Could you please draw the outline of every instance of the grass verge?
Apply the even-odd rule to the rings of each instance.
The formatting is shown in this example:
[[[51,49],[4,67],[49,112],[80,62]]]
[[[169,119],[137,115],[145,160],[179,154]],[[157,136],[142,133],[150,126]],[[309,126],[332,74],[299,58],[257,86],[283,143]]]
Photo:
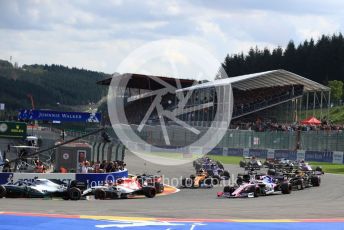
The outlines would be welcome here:
[[[322,168],[325,173],[327,173],[344,174],[344,164],[336,164],[324,162],[309,162],[314,168],[317,166],[323,167]],[[243,158],[244,157],[234,156],[222,156],[212,155],[208,155],[209,158],[219,161],[224,164],[232,164],[239,165],[239,163]]]

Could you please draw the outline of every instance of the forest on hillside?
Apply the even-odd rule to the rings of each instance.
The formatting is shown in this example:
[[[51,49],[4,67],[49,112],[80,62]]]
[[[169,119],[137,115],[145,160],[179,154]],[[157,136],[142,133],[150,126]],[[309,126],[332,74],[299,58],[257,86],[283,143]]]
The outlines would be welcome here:
[[[0,60],[0,103],[5,103],[7,111],[31,108],[31,103],[29,95],[32,95],[36,108],[43,109],[54,109],[61,110],[65,109],[72,110],[74,106],[85,105],[99,101],[106,93],[106,89],[96,84],[97,81],[107,78],[109,75],[103,73],[80,69],[67,67],[59,65],[23,65],[21,68],[15,67],[9,62]]]
[[[312,39],[306,40],[300,44],[296,44],[292,41],[290,41],[285,49],[281,47],[277,47],[271,50],[267,48],[261,49],[257,47],[251,48],[247,55],[241,54],[227,55],[222,65],[229,77],[277,69],[284,69],[295,73],[328,86],[328,81],[337,80],[344,81],[344,40],[343,36],[340,32],[338,35],[335,34],[331,36],[322,35],[316,42]]]

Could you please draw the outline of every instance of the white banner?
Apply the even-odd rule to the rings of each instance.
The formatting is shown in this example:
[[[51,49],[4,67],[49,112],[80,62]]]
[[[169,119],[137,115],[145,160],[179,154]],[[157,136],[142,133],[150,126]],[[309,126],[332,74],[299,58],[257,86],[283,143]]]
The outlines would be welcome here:
[[[275,150],[273,149],[268,149],[267,154],[267,159],[273,159],[276,157],[274,156]]]
[[[343,152],[334,151],[333,154],[333,163],[342,164],[343,164]]]
[[[200,154],[198,155],[203,154],[203,147],[195,146],[189,146],[189,152],[193,154]]]
[[[223,148],[223,156],[228,156],[228,148],[224,147],[226,148]]]
[[[298,161],[305,160],[305,150],[297,150],[297,154],[296,159]]]
[[[5,104],[4,103],[0,103],[0,110],[5,110]]]
[[[243,151],[243,156],[245,157],[249,157],[249,148],[244,148]]]

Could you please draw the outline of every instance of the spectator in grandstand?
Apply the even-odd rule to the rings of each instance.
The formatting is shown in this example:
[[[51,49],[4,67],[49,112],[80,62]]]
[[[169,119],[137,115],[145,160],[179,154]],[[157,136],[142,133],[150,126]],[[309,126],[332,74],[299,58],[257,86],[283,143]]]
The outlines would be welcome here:
[[[103,160],[101,164],[100,165],[100,169],[104,170],[105,172],[106,168],[107,164],[108,164],[106,160]]]
[[[81,171],[81,173],[88,173],[89,166],[89,162],[88,161],[84,161],[82,164]]]
[[[112,172],[112,171],[114,164],[112,161],[108,163],[105,169],[106,172]]]
[[[2,172],[11,172],[11,169],[10,164],[8,159],[5,159],[3,167]]]
[[[36,160],[35,163],[36,167],[35,168],[35,172],[38,173],[45,173],[46,171],[45,167],[44,166],[42,161]]]
[[[113,164],[113,168],[112,166],[111,172],[115,172],[119,171],[119,166],[116,160],[115,162],[114,160]]]
[[[100,169],[101,171],[100,166],[100,161],[96,161],[98,162],[94,163],[93,167],[93,171],[96,173],[100,173]]]

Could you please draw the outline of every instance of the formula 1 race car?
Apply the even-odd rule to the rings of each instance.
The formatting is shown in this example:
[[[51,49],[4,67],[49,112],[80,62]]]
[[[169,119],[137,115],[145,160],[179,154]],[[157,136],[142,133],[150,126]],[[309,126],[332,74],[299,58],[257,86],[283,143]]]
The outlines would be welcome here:
[[[191,174],[189,178],[182,178],[182,183],[181,188],[210,188],[214,186],[215,185],[219,184],[221,180],[227,180],[230,178],[225,176],[219,177],[221,176],[217,175],[210,176],[207,171],[206,171],[202,169],[195,175],[197,176]]]
[[[282,177],[286,177],[292,185],[292,187],[301,190],[308,187],[316,187],[320,186],[321,180],[320,176],[324,173],[320,167],[316,167],[316,170],[312,170],[312,167],[307,163],[303,161],[296,161],[294,162],[290,162],[286,163],[280,162],[274,163],[272,169],[270,164],[267,174],[279,180]]]
[[[298,169],[288,173],[275,172],[275,171],[270,169],[268,172],[269,175],[277,179],[281,178],[282,177],[287,178],[291,184],[293,188],[298,190],[302,190],[305,188],[312,187],[316,187],[320,186],[321,182],[321,178],[319,174],[317,174],[313,171],[306,171],[298,170]]]
[[[263,165],[260,160],[258,160],[253,156],[251,157],[244,157],[242,161],[239,162],[239,165],[240,167],[245,169],[246,170],[259,170],[261,169]]]
[[[70,186],[56,180],[42,179],[35,178],[33,181],[18,181],[14,183],[9,183],[5,185],[0,185],[0,198],[6,197],[7,198],[33,198],[60,197],[66,200],[70,199],[73,200],[80,200],[82,191],[86,187],[84,183],[80,183],[75,181],[71,181]]]
[[[95,186],[85,190],[82,194],[83,197],[94,195],[95,199],[125,199],[137,195],[143,195],[149,198],[154,198],[157,192],[155,187],[149,185],[144,180],[142,184],[136,176],[131,178],[125,178],[116,180],[114,183],[109,183],[102,186]]]
[[[164,186],[162,176],[158,175],[149,175],[144,174],[136,176],[137,179],[141,185],[142,186],[146,186],[155,187],[156,191],[158,194],[163,192],[164,190]]]
[[[223,192],[218,192],[216,197],[227,198],[242,198],[246,197],[250,198],[274,194],[287,194],[291,193],[292,188],[290,183],[287,181],[279,181],[269,176],[263,176],[257,175],[255,179],[247,180],[244,179],[243,183],[232,186],[225,186]]]
[[[203,157],[205,158],[200,158],[196,159],[193,163],[193,165],[196,171],[197,174],[201,169],[206,171],[210,177],[214,177],[230,179],[230,175],[228,171],[224,169],[224,167],[221,162],[217,161],[215,161],[207,157]]]

